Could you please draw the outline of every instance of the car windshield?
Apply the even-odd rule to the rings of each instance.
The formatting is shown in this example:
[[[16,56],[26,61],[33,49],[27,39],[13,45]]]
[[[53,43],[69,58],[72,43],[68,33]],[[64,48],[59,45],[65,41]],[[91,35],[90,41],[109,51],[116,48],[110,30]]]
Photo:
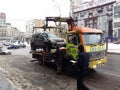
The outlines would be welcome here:
[[[95,34],[91,33],[93,34],[84,34],[82,35],[83,39],[85,45],[91,45],[102,44],[103,43],[102,34]]]
[[[55,34],[51,33],[49,33],[47,34],[49,38],[58,38]]]

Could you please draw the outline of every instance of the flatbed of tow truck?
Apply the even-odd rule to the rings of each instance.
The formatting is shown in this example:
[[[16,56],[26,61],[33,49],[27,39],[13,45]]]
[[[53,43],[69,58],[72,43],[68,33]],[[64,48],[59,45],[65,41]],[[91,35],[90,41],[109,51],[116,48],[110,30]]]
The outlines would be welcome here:
[[[57,49],[53,49],[53,50],[50,51],[52,52],[46,53],[42,50],[35,50],[37,51],[31,50],[30,53],[32,54],[32,58],[34,58],[36,59],[31,61],[38,61],[40,65],[44,65],[45,63],[50,64],[51,62],[53,66],[53,64],[56,65],[56,61],[55,63],[56,59],[55,50]],[[62,66],[63,70],[63,72],[64,70],[66,74],[70,75],[74,73],[75,73],[75,66],[72,64],[75,62],[70,62],[69,60],[63,59],[63,66],[62,64],[63,68]],[[63,47],[62,49],[64,49]]]
[[[32,58],[35,58],[40,64],[44,64],[46,62],[51,62],[55,63],[56,58],[55,54],[55,50],[49,53],[46,53],[42,50],[35,50],[37,51],[31,50],[30,53],[32,54]]]

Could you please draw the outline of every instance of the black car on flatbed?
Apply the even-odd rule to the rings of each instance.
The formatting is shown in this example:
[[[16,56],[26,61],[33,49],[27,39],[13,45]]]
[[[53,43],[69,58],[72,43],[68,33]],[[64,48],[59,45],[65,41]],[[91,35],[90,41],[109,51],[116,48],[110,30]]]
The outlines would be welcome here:
[[[45,52],[50,52],[50,50],[56,48],[56,46],[61,46],[62,47],[63,46],[64,47],[66,43],[65,40],[65,39],[58,37],[54,34],[49,32],[43,32],[41,33],[37,33],[32,35],[30,46],[31,46],[31,50],[37,50],[35,49],[40,48],[44,49]]]

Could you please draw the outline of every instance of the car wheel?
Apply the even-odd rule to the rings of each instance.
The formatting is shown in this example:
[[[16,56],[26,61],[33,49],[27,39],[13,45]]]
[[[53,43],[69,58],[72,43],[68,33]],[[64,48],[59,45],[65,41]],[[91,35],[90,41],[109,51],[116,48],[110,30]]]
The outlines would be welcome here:
[[[11,55],[11,52],[8,52],[8,55]]]
[[[36,50],[36,47],[34,43],[31,43],[31,50]]]
[[[2,52],[2,55],[5,55],[5,52]]]

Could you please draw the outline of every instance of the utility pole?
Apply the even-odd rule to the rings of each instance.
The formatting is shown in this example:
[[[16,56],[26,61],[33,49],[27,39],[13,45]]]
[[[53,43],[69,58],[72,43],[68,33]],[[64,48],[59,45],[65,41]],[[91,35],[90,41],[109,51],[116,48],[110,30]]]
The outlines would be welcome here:
[[[51,0],[57,5],[54,6],[58,8],[59,12],[59,16],[61,17],[61,11],[60,6],[55,0]]]

